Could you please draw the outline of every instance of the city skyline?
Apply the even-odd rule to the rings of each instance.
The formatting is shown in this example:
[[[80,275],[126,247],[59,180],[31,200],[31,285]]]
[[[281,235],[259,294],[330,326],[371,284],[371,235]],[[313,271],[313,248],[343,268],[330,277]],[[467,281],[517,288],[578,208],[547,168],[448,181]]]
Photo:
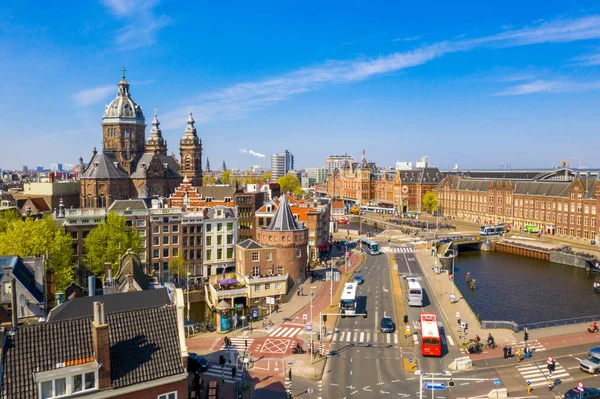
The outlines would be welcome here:
[[[498,7],[476,3],[455,6],[440,4],[435,16],[428,15],[428,8],[345,4],[340,18],[338,3],[317,8],[306,5],[304,13],[285,5],[275,7],[238,4],[235,12],[215,5],[194,5],[159,2],[106,0],[96,3],[74,5],[53,19],[47,19],[48,6],[30,8],[25,4],[2,4],[0,76],[4,76],[0,104],[5,111],[0,136],[11,143],[2,150],[2,169],[20,169],[22,165],[51,165],[57,158],[74,165],[80,155],[89,163],[92,147],[102,148],[100,124],[105,105],[114,98],[123,64],[133,97],[143,108],[147,118],[156,107],[165,139],[175,144],[184,131],[189,106],[193,109],[206,155],[216,166],[224,159],[231,169],[246,169],[287,148],[295,155],[298,169],[324,165],[326,156],[345,152],[357,158],[364,147],[369,160],[383,166],[419,159],[424,153],[431,156],[432,164],[446,170],[456,163],[465,168],[498,168],[500,164],[521,168],[551,168],[563,160],[592,168],[600,166],[593,158],[593,140],[598,120],[595,112],[600,86],[598,44],[600,37],[600,9],[591,2],[547,2],[544,9],[511,1]],[[294,15],[300,12],[302,24],[294,23]],[[148,138],[150,120],[146,120]]]

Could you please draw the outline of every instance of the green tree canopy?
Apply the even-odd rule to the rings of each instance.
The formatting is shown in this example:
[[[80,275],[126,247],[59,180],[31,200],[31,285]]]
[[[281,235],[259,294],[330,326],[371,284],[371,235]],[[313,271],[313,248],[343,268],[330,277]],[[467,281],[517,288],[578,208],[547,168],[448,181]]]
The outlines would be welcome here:
[[[107,216],[106,220],[101,223],[90,231],[84,243],[85,257],[86,262],[91,271],[97,276],[104,274],[104,264],[109,261],[112,265],[113,274],[118,271],[120,257],[125,254],[129,248],[136,254],[140,252],[142,248],[141,244],[142,240],[137,231],[126,226],[126,218],[111,211]]]
[[[63,291],[73,280],[74,275],[72,240],[71,236],[58,227],[50,215],[46,215],[41,219],[28,218],[24,221],[19,217],[14,218],[14,215],[8,215],[3,214],[0,218],[0,224],[4,230],[0,231],[0,255],[5,256],[18,255],[22,257],[33,256],[42,256],[49,255],[45,266],[53,269],[55,273],[55,288],[57,292]]]
[[[231,171],[224,171],[222,174],[221,180],[222,184],[230,184],[231,180]]]
[[[0,232],[2,232],[6,231],[8,227],[12,222],[21,220],[21,218],[18,212],[14,209],[6,209],[2,211],[0,211]]]
[[[216,179],[212,176],[203,176],[203,184],[204,186],[211,185],[215,185],[216,183]]]
[[[422,201],[424,206],[427,211],[431,213],[437,209],[438,207],[438,199],[436,193],[432,191],[427,191],[423,197]]]
[[[171,278],[176,274],[179,279],[185,279],[187,276],[188,262],[185,262],[181,256],[175,256],[169,264],[169,273]]]
[[[280,186],[282,193],[286,192],[290,192],[295,194],[300,187],[300,182],[295,174],[289,173],[277,179],[277,182]]]
[[[265,172],[262,176],[263,181],[267,182],[270,178],[271,176],[271,172],[267,171],[268,172]]]

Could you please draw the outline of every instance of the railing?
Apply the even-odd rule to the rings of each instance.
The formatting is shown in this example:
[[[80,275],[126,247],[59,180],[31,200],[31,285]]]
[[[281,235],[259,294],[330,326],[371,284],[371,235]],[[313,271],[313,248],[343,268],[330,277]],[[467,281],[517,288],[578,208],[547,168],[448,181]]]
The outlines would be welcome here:
[[[272,282],[282,281],[286,281],[288,277],[288,273],[284,275],[278,275],[259,277],[252,277],[248,276],[244,277],[245,281],[249,284],[265,283]]]
[[[569,318],[549,321],[545,322],[532,323],[528,323],[527,326],[528,329],[537,329],[541,328],[561,326],[575,324],[589,323],[600,320],[600,315],[594,315],[592,316],[585,316],[573,318]],[[519,323],[518,328],[521,332],[526,325],[520,325]]]
[[[512,321],[491,321],[483,320],[485,321],[481,321],[481,327],[484,329],[509,329],[515,332],[519,332],[519,328],[518,324]]]
[[[246,287],[235,289],[217,290],[211,285],[210,284],[210,288],[212,296],[218,298],[225,297],[229,297],[241,295],[247,295],[248,293],[248,287]]]

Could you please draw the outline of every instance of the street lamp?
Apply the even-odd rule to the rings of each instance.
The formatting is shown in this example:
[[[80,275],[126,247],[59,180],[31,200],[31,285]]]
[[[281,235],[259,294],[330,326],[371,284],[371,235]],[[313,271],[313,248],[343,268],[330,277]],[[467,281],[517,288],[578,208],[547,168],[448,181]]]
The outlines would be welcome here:
[[[344,255],[345,259],[345,273],[347,273],[348,265],[348,243],[349,242],[345,241],[345,251]]]
[[[311,364],[315,363],[314,362],[314,348],[313,337],[314,333],[313,322],[313,290],[317,288],[318,287],[312,286],[310,288],[310,308],[311,328]]]
[[[189,322],[190,318],[190,290],[189,281],[191,274],[189,271],[187,274],[187,291],[188,295],[187,308],[187,319]]]

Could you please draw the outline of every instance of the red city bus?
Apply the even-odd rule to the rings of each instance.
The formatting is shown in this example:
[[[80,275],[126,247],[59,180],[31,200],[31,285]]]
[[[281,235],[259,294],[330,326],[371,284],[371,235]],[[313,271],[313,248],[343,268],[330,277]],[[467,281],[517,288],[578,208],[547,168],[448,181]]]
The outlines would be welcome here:
[[[441,357],[441,343],[436,314],[428,312],[422,312],[420,316],[421,334],[421,351],[423,356],[434,356]]]

